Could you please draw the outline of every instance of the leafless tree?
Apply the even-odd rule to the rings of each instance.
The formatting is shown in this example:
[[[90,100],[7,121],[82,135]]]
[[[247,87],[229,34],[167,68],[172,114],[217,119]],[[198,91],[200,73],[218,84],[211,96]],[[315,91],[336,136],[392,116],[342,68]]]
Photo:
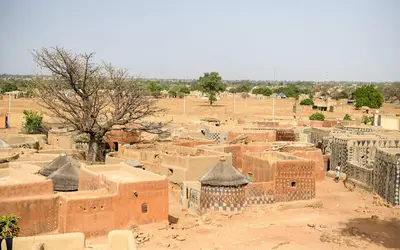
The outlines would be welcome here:
[[[386,102],[391,102],[395,101],[396,102],[400,102],[400,82],[395,82],[383,87],[383,92],[385,99]]]
[[[41,106],[53,116],[78,131],[87,134],[89,138],[89,159],[93,161],[100,161],[104,159],[104,144],[103,137],[115,125],[126,125],[135,124],[140,130],[152,133],[163,133],[163,123],[152,123],[143,121],[146,117],[154,116],[165,111],[157,106],[155,100],[148,95],[138,79],[130,77],[125,69],[117,69],[109,64],[99,64],[92,61],[94,53],[76,54],[59,47],[49,49],[42,48],[32,53],[35,61],[41,67],[49,70],[53,76],[51,80],[36,77],[33,87]]]

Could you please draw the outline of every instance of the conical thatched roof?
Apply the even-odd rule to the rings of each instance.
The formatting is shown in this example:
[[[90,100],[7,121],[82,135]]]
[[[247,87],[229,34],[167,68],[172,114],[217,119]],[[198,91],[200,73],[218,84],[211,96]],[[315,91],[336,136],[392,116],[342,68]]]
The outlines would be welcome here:
[[[215,165],[206,173],[200,178],[201,185],[220,186],[238,186],[250,183],[249,182],[248,178],[241,173],[232,166],[232,164],[226,162],[225,157],[221,157],[221,160]]]
[[[73,166],[78,167],[80,166],[79,162],[73,158],[69,156],[59,156],[38,172],[42,175],[47,176],[49,176],[50,175],[68,163],[72,163]]]
[[[10,148],[10,145],[5,142],[4,141],[0,139],[0,149],[5,148]]]
[[[47,179],[51,179],[53,181],[54,191],[77,191],[78,189],[79,179],[79,175],[80,169],[72,164],[73,163],[69,162],[47,177]]]

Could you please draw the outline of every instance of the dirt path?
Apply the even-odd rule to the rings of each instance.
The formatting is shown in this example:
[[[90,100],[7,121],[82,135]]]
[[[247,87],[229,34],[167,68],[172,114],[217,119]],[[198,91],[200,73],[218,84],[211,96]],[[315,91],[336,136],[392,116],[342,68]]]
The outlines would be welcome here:
[[[281,250],[294,249],[298,250],[323,249],[400,249],[400,209],[386,207],[382,202],[371,194],[358,190],[350,192],[345,189],[341,183],[337,184],[329,180],[317,184],[317,197],[314,201],[283,203],[250,207],[240,214],[231,216],[216,214],[208,214],[201,217],[197,217],[185,214],[179,207],[179,189],[175,186],[170,186],[170,219],[175,223],[168,226],[161,224],[148,225],[137,228],[135,234],[138,235],[139,249],[203,249],[241,249],[277,249]],[[89,244],[106,243],[106,237],[88,239]],[[304,204],[313,204],[313,207],[304,207]]]

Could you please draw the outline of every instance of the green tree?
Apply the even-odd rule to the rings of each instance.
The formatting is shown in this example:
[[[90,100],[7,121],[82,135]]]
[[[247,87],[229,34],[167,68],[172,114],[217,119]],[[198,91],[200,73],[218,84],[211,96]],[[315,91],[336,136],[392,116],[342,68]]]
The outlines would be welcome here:
[[[211,72],[209,73],[204,73],[204,75],[200,77],[198,81],[201,87],[202,92],[207,94],[209,98],[209,102],[211,106],[216,100],[216,96],[221,92],[225,91],[226,87],[226,86],[222,81],[222,79],[218,72]]]
[[[260,94],[265,96],[269,96],[273,93],[272,92],[268,87],[260,86],[262,87],[257,87],[252,90],[252,94]]]
[[[344,120],[351,121],[352,119],[350,115],[346,113],[343,119]]]
[[[168,92],[169,96],[175,98],[183,98],[185,95],[190,94],[190,91],[188,87],[184,85],[172,85]]]
[[[301,101],[300,104],[301,105],[310,106],[314,105],[314,103],[312,99],[305,99]]]
[[[323,121],[325,120],[325,116],[321,113],[317,112],[313,114],[309,117],[309,120],[314,120]]]
[[[190,85],[190,91],[202,91],[201,84],[200,86],[199,82],[195,81],[197,82],[195,82],[191,84]]]
[[[43,130],[43,115],[39,112],[34,111],[30,110],[24,110],[23,112],[24,116],[23,129],[25,133],[30,134],[34,134],[41,133]]]
[[[230,93],[249,93],[252,88],[252,85],[250,83],[246,83],[244,84],[240,84],[242,85],[235,86],[230,89],[229,90]]]
[[[17,84],[13,81],[1,81],[0,84],[0,93],[4,93],[18,90],[18,88]]]
[[[354,94],[356,103],[355,106],[358,108],[362,108],[360,107],[366,106],[370,108],[379,108],[383,105],[384,101],[383,95],[381,91],[373,85],[364,85],[362,86],[357,88]]]
[[[297,86],[293,84],[289,84],[291,85],[283,86],[278,88],[273,92],[278,93],[282,93],[286,95],[288,97],[292,97],[297,99],[298,98],[300,94],[306,94],[310,91],[302,90]]]
[[[182,85],[181,87],[180,85],[179,92],[181,93],[185,95],[186,95],[190,94],[190,90],[186,85]]]
[[[160,82],[154,81],[148,81],[147,84],[147,88],[152,96],[157,97],[161,96],[162,87],[161,86],[159,83]]]

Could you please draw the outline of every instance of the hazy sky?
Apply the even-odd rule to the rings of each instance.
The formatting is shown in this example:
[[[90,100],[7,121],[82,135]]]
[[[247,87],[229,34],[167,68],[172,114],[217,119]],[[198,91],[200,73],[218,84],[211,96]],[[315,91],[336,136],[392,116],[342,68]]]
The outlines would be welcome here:
[[[245,0],[135,0],[127,1],[71,0],[0,0],[0,73],[26,74],[39,72],[29,51],[41,47],[62,46],[77,52],[96,52],[96,60],[106,60],[118,67],[128,68],[132,74],[144,77],[171,78],[196,78],[206,71],[218,71],[224,79],[253,79],[257,80],[272,79],[276,67],[276,80],[323,80],[388,81],[400,80],[400,0]]]

